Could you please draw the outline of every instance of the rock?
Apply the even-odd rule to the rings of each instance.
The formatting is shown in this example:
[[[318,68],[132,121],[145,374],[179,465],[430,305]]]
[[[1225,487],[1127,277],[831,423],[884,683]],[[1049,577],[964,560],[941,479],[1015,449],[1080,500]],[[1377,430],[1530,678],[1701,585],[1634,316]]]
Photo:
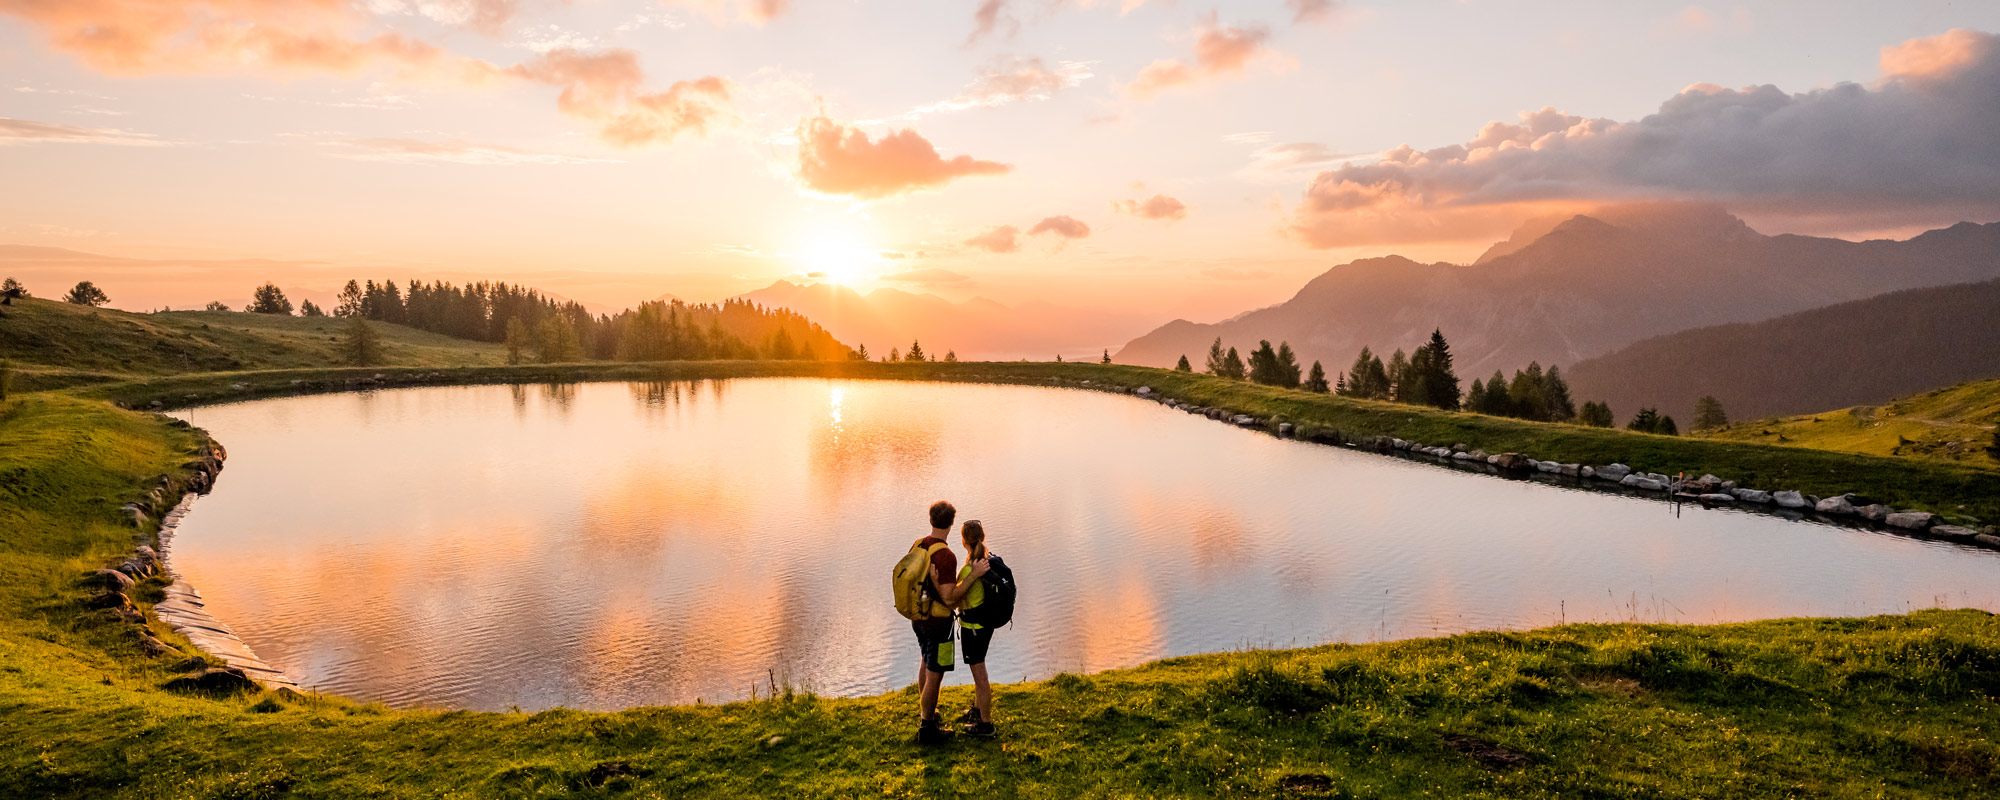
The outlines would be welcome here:
[[[149,634],[142,633],[138,638],[139,645],[146,655],[154,657],[170,654],[178,654],[179,650]]]
[[[1470,449],[1468,446],[1463,443],[1458,443],[1453,445],[1451,449],[1455,451],[1466,451]]]
[[[1579,472],[1580,477],[1587,478],[1591,478],[1595,477],[1595,467],[1587,466],[1582,466]]]
[[[1931,535],[1948,539],[1970,542],[1975,540],[1981,534],[1974,529],[1956,525],[1941,524],[1932,526],[1928,531]]]
[[[1780,491],[1773,494],[1774,502],[1782,508],[1793,509],[1808,508],[1810,505],[1799,491]]]
[[[1580,476],[1582,467],[1578,464],[1562,464],[1558,466],[1558,472],[1564,476],[1575,477]]]
[[[1532,468],[1532,460],[1517,453],[1503,453],[1497,456],[1495,465],[1503,469],[1511,471],[1524,471]]]
[[[1771,493],[1752,489],[1738,488],[1728,492],[1740,501],[1759,504],[1768,504],[1774,501]]]
[[[1705,493],[1715,493],[1722,490],[1722,480],[1713,474],[1705,474],[1694,482]]]
[[[100,613],[103,617],[112,622],[128,624],[146,624],[146,618],[134,608],[115,607],[103,609]]]
[[[1498,465],[1502,457],[1498,454],[1494,454],[1486,457],[1485,461],[1490,465]]]
[[[121,507],[121,513],[125,515],[128,524],[134,527],[141,527],[147,522],[148,517],[144,510],[137,503],[128,503]]]
[[[146,545],[140,545],[135,548],[135,556],[143,562],[159,564],[159,557],[155,550]]]
[[[1556,462],[1550,461],[1539,461],[1535,463],[1537,470],[1544,473],[1557,473],[1560,469],[1561,465]]]
[[[230,389],[233,391],[243,391],[249,388],[249,384],[238,382],[230,384]]]
[[[1476,460],[1472,454],[1465,452],[1456,452],[1451,455],[1452,460],[1465,461],[1471,461]]]
[[[1401,450],[1408,449],[1409,443],[1399,438],[1390,439],[1390,445],[1395,449]]]
[[[1719,487],[1722,492],[1731,492],[1739,486],[1735,481],[1724,481]]]
[[[1841,516],[1850,516],[1856,514],[1856,508],[1843,496],[1824,498],[1817,503],[1814,510],[1819,513],[1823,514]]]
[[[132,607],[128,597],[122,592],[106,590],[87,601],[87,605],[92,608],[103,609],[120,609]]]
[[[1733,504],[1736,500],[1735,495],[1724,493],[1706,493],[1698,496],[1698,500],[1705,504]]]
[[[1153,393],[1153,390],[1148,386],[1138,387],[1137,394],[1142,395],[1149,395]]]
[[[1884,521],[1888,526],[1909,530],[1925,530],[1937,522],[1937,515],[1927,512],[1899,512],[1887,515]]]
[[[1255,419],[1248,415],[1238,414],[1231,419],[1232,424],[1240,426],[1249,426],[1255,423]]]
[[[172,679],[165,684],[164,688],[176,691],[192,691],[222,693],[232,693],[257,690],[257,685],[242,670],[232,667],[210,667],[199,672]]]
[[[1290,435],[1296,429],[1292,423],[1280,423],[1277,428],[1277,433],[1281,436]]]
[[[1668,487],[1666,482],[1650,478],[1641,479],[1635,487],[1647,491],[1666,491]]]
[[[1991,548],[2000,549],[2000,535],[1982,533],[1974,537],[1974,541],[1978,544]]]
[[[1609,481],[1620,482],[1632,473],[1631,468],[1619,463],[1615,463],[1595,468],[1596,477]]]
[[[101,587],[105,589],[122,593],[129,592],[135,583],[133,577],[113,569],[99,569],[91,573],[91,579]]]
[[[1893,511],[1890,507],[1880,504],[1871,504],[1855,509],[1858,515],[1868,520],[1876,522],[1884,522]]]

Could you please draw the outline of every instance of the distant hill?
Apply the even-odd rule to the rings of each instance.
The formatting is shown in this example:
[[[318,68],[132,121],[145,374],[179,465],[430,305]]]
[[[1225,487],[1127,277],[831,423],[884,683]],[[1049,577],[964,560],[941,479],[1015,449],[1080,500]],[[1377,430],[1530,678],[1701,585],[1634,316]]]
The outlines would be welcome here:
[[[139,374],[329,366],[340,364],[339,340],[348,320],[267,315],[236,312],[173,312],[142,314],[73,305],[39,298],[25,298],[0,311],[0,357],[14,361],[31,381],[39,367],[64,371]],[[382,335],[387,359],[397,365],[446,366],[504,363],[504,352],[499,345],[453,338],[388,323],[373,323]]]
[[[736,297],[772,308],[786,308],[810,318],[849,346],[866,344],[874,357],[886,356],[891,348],[907,349],[914,339],[922,342],[925,350],[941,356],[949,350],[966,360],[1049,360],[1059,353],[1071,358],[1094,357],[1103,349],[1148,325],[1136,314],[1110,311],[1076,309],[1040,302],[1009,306],[981,297],[957,303],[931,294],[882,287],[865,295],[851,288],[829,283],[799,284],[780,280],[770,286]]]
[[[1650,338],[1611,353],[1564,367],[1574,397],[1607,400],[1621,419],[1642,405],[1654,407],[1688,421],[1697,397],[1715,395],[1734,419],[1749,419],[1873,404],[1967,381],[2000,376],[2000,279],[1980,283],[1901,291],[1753,323],[1716,326]]]
[[[1942,389],[1878,406],[1859,406],[1833,411],[1741,423],[1703,435],[1709,438],[1787,445],[1877,455],[1910,457],[2000,468],[2000,462],[1988,450],[1996,424],[2000,424],[2000,380],[1984,380]]]
[[[1660,334],[1719,324],[1754,321],[1902,289],[1981,281],[2000,277],[2000,224],[1961,224],[1903,241],[1850,241],[1789,235],[1763,236],[1718,207],[1683,204],[1652,204],[1610,208],[1556,222],[1536,221],[1471,265],[1425,264],[1397,256],[1365,259],[1334,267],[1308,283],[1289,301],[1212,325],[1177,320],[1133,341],[1113,356],[1117,362],[1170,367],[1183,353],[1198,363],[1214,337],[1245,351],[1261,339],[1288,340],[1304,361],[1322,360],[1330,371],[1344,369],[1364,344],[1382,353],[1414,347],[1435,328],[1442,328],[1453,346],[1459,374],[1466,380],[1533,362],[1569,365]]]

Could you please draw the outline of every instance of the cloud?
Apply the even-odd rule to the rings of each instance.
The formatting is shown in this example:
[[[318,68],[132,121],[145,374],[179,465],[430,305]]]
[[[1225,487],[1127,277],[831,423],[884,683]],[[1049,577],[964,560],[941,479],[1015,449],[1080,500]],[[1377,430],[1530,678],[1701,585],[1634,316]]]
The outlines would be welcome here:
[[[1064,239],[1078,239],[1090,237],[1091,231],[1087,224],[1066,215],[1059,215],[1045,218],[1032,227],[1028,232],[1031,236],[1046,233],[1053,233]]]
[[[1010,225],[992,227],[980,234],[965,240],[964,244],[996,254],[1012,253],[1019,250],[1019,229]]]
[[[1697,83],[1664,102],[1657,113],[1632,122],[1585,118],[1548,108],[1521,114],[1517,123],[1491,122],[1468,142],[1420,151],[1406,145],[1381,154],[1380,160],[1323,171],[1314,176],[1295,214],[1291,230],[1306,244],[1319,248],[1381,242],[1382,232],[1465,229],[1470,225],[1505,225],[1525,215],[1508,207],[1654,199],[1700,200],[1785,219],[1896,219],[1898,224],[2000,215],[2000,118],[2000,36],[1958,29],[1883,49],[1880,81],[1871,87],[1848,83],[1793,95],[1769,85],[1732,89]]]
[[[906,283],[923,286],[961,286],[970,284],[973,279],[963,274],[940,268],[922,268],[884,275],[879,280]]]
[[[434,142],[399,138],[369,138],[348,140],[339,144],[349,149],[339,155],[353,160],[407,163],[438,163],[509,166],[619,163],[615,160],[528,151],[504,146],[479,144],[461,141]]]
[[[563,88],[556,103],[560,111],[597,123],[601,139],[619,147],[635,147],[671,140],[684,133],[705,134],[712,125],[729,118],[730,83],[716,76],[674,83],[667,91],[647,94],[638,93],[645,78],[635,51],[618,49],[590,53],[560,48],[508,69],[508,75]]]
[[[1295,142],[1265,145],[1252,152],[1251,163],[1243,170],[1246,174],[1268,176],[1285,175],[1299,169],[1325,166],[1340,161],[1350,160],[1369,155],[1365,153],[1347,153],[1339,152],[1324,144],[1312,142]]]
[[[1298,23],[1305,23],[1327,18],[1340,8],[1341,4],[1338,0],[1286,0],[1286,5],[1293,13],[1293,22]]]
[[[1186,218],[1187,208],[1181,201],[1163,194],[1156,194],[1145,200],[1123,200],[1114,202],[1113,207],[1116,211],[1145,219],[1174,221]]]
[[[917,190],[938,188],[959,177],[1007,174],[1011,166],[961,155],[945,160],[932,144],[912,129],[895,130],[874,141],[858,128],[837,123],[822,114],[802,119],[795,133],[799,148],[798,177],[806,187],[820,193],[874,199]]]
[[[742,20],[758,26],[781,17],[789,11],[790,0],[661,0],[666,4],[693,8],[703,12],[713,20],[719,22],[726,20],[732,7],[736,9],[736,16]]]
[[[927,113],[950,112],[1022,102],[1046,100],[1061,90],[1074,87],[1093,76],[1089,63],[1066,61],[1051,70],[1040,58],[1022,58],[1003,65],[982,68],[977,78],[958,95],[948,100],[915,109],[909,116],[919,116]]]
[[[1013,35],[1019,29],[1019,22],[1006,12],[1010,0],[982,0],[974,14],[975,29],[968,38],[967,44],[973,44],[986,37],[998,33],[1007,36]]]
[[[162,146],[168,144],[150,135],[112,129],[88,128],[16,119],[0,118],[0,145],[45,143],[96,144],[134,146]]]
[[[1193,64],[1174,59],[1158,60],[1142,69],[1128,89],[1139,98],[1148,98],[1164,90],[1240,74],[1251,60],[1266,54],[1276,54],[1266,46],[1270,31],[1260,26],[1238,27],[1220,25],[1213,11],[1197,30]]]
[[[366,0],[366,8],[377,15],[411,15],[422,16],[440,24],[466,28],[490,34],[499,31],[518,12],[519,0]]]

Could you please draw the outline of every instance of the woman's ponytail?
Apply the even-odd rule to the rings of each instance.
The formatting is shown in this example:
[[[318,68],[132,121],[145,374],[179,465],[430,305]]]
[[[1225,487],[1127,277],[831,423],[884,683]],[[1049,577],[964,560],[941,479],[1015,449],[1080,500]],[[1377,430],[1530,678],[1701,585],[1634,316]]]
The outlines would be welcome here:
[[[961,536],[968,552],[968,563],[989,557],[985,542],[985,534],[982,523],[977,520],[968,520],[961,526]]]

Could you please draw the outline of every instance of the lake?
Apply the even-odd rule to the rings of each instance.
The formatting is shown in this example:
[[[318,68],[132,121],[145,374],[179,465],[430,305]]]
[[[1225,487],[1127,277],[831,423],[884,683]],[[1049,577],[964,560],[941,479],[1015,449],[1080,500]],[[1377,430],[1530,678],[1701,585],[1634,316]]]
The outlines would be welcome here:
[[[255,652],[303,686],[397,706],[485,709],[604,708],[744,699],[772,684],[849,697],[889,691],[913,682],[917,650],[908,623],[894,613],[886,580],[891,566],[927,528],[926,506],[943,498],[986,526],[993,551],[1007,558],[1023,588],[1015,624],[996,633],[988,667],[1002,682],[1108,669],[1191,653],[1393,639],[1581,621],[1725,622],[1788,616],[1866,615],[1941,606],[2000,609],[2000,553],[1741,511],[1674,507],[1662,501],[1500,478],[1240,430],[1124,395],[1053,388],[883,381],[762,378],[661,383],[412,388],[253,401],[177,412],[221,440],[231,456],[214,493],[197,501],[168,547],[170,562]]]

